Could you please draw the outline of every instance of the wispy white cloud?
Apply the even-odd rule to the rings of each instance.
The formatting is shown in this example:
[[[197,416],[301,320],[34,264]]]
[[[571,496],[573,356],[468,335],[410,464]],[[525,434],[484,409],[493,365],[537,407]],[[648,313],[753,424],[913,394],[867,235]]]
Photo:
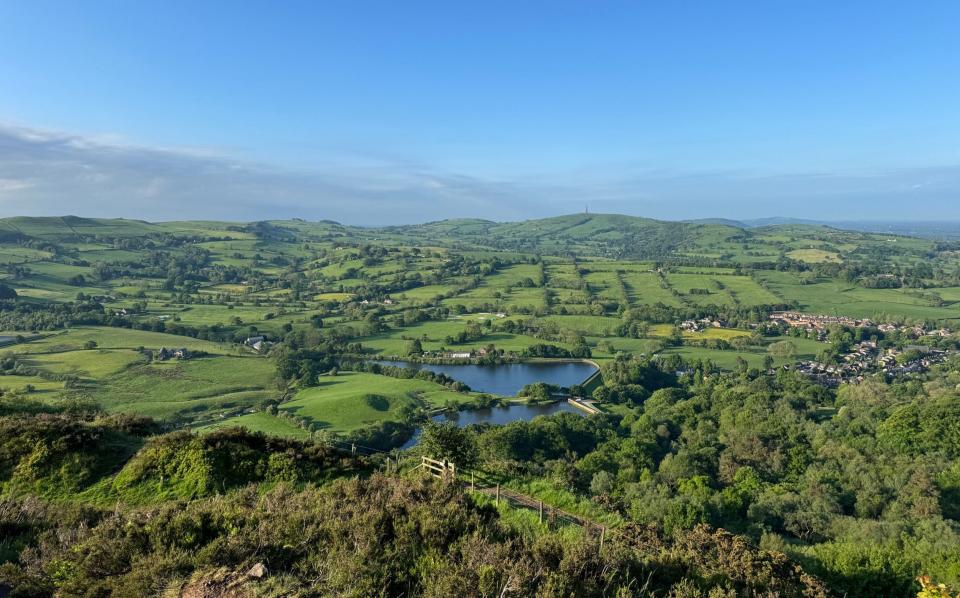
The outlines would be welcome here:
[[[68,213],[162,219],[211,218],[239,220],[294,216],[338,219],[346,222],[380,224],[457,215],[522,217],[524,200],[510,184],[477,180],[470,177],[430,172],[407,164],[338,165],[311,172],[291,170],[204,151],[146,147],[54,132],[0,125],[0,215],[31,214],[61,215]]]
[[[10,179],[0,179],[0,193],[20,191],[28,189],[34,185],[31,182],[26,180]]]
[[[453,217],[478,217],[507,220],[575,212],[589,204],[591,211],[617,212],[664,218],[791,216],[824,219],[884,218],[889,219],[960,219],[960,167],[837,173],[814,172],[774,175],[763,173],[719,171],[673,172],[637,165],[605,169],[600,171],[544,174],[498,180],[440,171],[417,161],[387,156],[321,166],[309,171],[247,161],[209,149],[144,147],[113,137],[94,137],[0,125],[0,215],[62,215],[119,216],[156,220],[203,218],[235,220],[294,217],[333,219],[352,224],[410,223]]]

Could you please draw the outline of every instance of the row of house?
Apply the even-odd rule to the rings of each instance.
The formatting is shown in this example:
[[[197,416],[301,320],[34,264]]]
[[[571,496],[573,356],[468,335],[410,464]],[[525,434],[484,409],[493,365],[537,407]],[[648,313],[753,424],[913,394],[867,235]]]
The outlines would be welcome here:
[[[844,316],[833,316],[818,314],[807,314],[799,312],[774,312],[769,315],[769,319],[775,323],[780,324],[785,324],[791,327],[804,328],[810,330],[821,330],[829,327],[842,326],[856,328],[873,326],[874,324],[870,319],[857,319]]]
[[[898,332],[904,333],[913,338],[925,336],[945,338],[952,335],[952,331],[946,328],[941,328],[929,330],[921,325],[908,326],[888,323],[878,325],[869,319],[859,319],[842,316],[833,316],[817,314],[806,314],[798,312],[774,312],[769,315],[769,320],[777,324],[784,324],[791,327],[804,329],[809,332],[814,331],[825,333],[829,327],[843,326],[851,328],[875,327],[880,331],[886,333]]]

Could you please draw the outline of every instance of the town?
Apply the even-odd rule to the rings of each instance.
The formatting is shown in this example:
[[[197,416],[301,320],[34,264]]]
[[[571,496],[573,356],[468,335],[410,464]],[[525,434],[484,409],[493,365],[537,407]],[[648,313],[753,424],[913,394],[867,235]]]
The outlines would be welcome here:
[[[793,368],[809,377],[820,384],[834,388],[845,382],[861,382],[870,376],[883,376],[886,381],[909,374],[926,372],[935,364],[944,362],[954,351],[933,348],[923,345],[911,345],[901,349],[889,348],[884,350],[874,341],[864,341],[852,347],[851,351],[842,357],[843,363],[833,364],[810,360],[798,362]]]

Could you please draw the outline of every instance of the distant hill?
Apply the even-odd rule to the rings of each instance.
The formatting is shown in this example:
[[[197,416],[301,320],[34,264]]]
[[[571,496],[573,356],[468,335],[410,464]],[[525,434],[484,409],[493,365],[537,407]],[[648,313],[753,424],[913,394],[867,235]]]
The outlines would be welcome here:
[[[931,239],[954,240],[960,239],[960,222],[921,222],[899,221],[840,221],[832,224],[839,228],[861,231],[892,234]]]
[[[708,222],[738,224],[745,228],[759,228],[775,226],[807,225],[812,226],[827,226],[842,230],[889,234],[931,239],[953,240],[960,239],[960,221],[951,222],[925,221],[874,221],[840,220],[833,221],[782,217],[769,217],[771,218],[748,219],[741,222],[721,219],[711,219],[697,220],[692,222]]]
[[[829,222],[820,220],[806,219],[787,217],[769,217],[765,218],[747,219],[742,221],[747,227],[756,228],[773,226],[794,225],[810,225],[815,226],[829,224]]]
[[[151,233],[161,232],[157,225],[138,220],[116,219],[103,219],[85,218],[74,216],[64,216],[62,217],[13,217],[0,220],[0,230],[16,232],[27,237],[50,240],[71,237],[94,236],[129,237],[139,236]]]
[[[702,219],[694,219],[683,221],[686,222],[696,224],[718,224],[740,228],[748,228],[748,225],[741,221],[722,218],[704,218]]]
[[[525,254],[590,256],[634,260],[676,260],[731,264],[768,263],[784,259],[834,259],[838,254],[854,255],[859,250],[879,249],[895,237],[885,232],[860,232],[809,220],[774,218],[744,221],[709,219],[694,221],[669,221],[615,214],[572,214],[562,216],[513,222],[498,222],[481,219],[453,219],[410,225],[379,227],[348,226],[327,220],[310,222],[300,219],[262,221],[250,223],[197,221],[151,223],[138,220],[65,217],[19,217],[0,219],[0,239],[13,243],[36,241],[68,244],[169,236],[199,240],[234,238],[256,239],[262,243],[334,242],[437,246],[468,250],[505,251]],[[934,248],[933,242],[914,239],[897,250],[922,254]]]
[[[498,223],[482,220],[448,220],[412,226],[388,227],[390,231],[431,239],[455,238],[459,242],[497,249],[558,255],[573,253],[621,258],[647,259],[665,256],[697,248],[704,240],[722,240],[738,236],[743,231],[733,226],[657,220],[646,218],[613,214],[574,214],[548,218],[515,222]]]

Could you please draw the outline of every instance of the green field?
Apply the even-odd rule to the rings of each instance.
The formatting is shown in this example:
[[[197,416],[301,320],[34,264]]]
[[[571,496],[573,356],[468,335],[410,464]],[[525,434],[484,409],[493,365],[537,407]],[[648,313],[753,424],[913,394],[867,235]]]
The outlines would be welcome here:
[[[440,408],[449,402],[462,403],[473,399],[470,395],[451,391],[441,386],[427,381],[398,379],[374,374],[346,372],[333,377],[323,377],[317,386],[301,391],[290,401],[281,405],[283,410],[307,419],[322,428],[337,432],[351,431],[384,421],[401,419],[403,408]],[[371,394],[383,400],[369,401],[364,399]]]
[[[682,333],[682,346],[664,348],[680,321],[705,317],[747,319],[754,325],[766,319],[763,310],[792,303],[805,312],[900,321],[932,320],[947,326],[960,322],[960,256],[925,240],[794,225],[743,230],[720,224],[681,224],[609,215],[574,215],[518,224],[468,220],[381,229],[346,227],[325,222],[275,221],[255,226],[212,222],[161,223],[73,218],[19,218],[0,220],[0,230],[27,236],[27,243],[0,243],[0,274],[23,305],[66,306],[95,295],[103,326],[38,323],[27,318],[8,320],[6,336],[31,336],[30,342],[6,344],[0,352],[16,356],[18,370],[0,380],[0,389],[53,402],[73,396],[96,400],[112,411],[126,410],[204,426],[237,422],[287,435],[304,432],[299,426],[263,414],[261,406],[285,395],[275,382],[274,360],[237,343],[261,334],[282,345],[288,334],[309,345],[333,335],[365,355],[404,356],[414,338],[425,351],[480,349],[489,345],[517,356],[532,345],[550,344],[570,350],[582,339],[600,362],[621,354],[678,354],[690,359],[708,358],[725,368],[735,367],[738,353],[755,366],[766,357],[765,345],[735,351],[702,347],[751,335],[748,325]],[[419,382],[371,379],[359,374],[328,380],[282,404],[337,432],[396,417],[405,406],[433,407],[466,398],[443,389],[408,386]],[[924,277],[899,288],[875,288],[876,281],[852,280],[814,268],[843,268],[852,263],[904,278],[919,267]],[[208,355],[183,362],[150,362],[149,354],[163,348],[184,348]],[[195,258],[188,277],[168,279],[149,260],[181,260]],[[389,397],[383,411],[355,406],[357,396],[374,393]],[[823,347],[798,338],[799,357],[813,357]],[[473,322],[481,325],[479,334],[464,342],[455,340]],[[631,321],[634,313],[652,313],[651,321]],[[149,239],[153,249],[137,248],[139,239]],[[114,316],[125,308],[133,315]]]
[[[227,418],[200,428],[204,431],[211,431],[227,427],[238,426],[246,428],[253,432],[261,432],[268,435],[305,440],[312,436],[309,432],[283,419],[262,411]]]
[[[268,399],[279,397],[279,391],[271,386],[273,367],[269,360],[256,357],[217,356],[183,361],[159,362],[132,367],[102,380],[90,396],[110,411],[132,412],[164,419],[204,420],[222,413],[253,407]]]

